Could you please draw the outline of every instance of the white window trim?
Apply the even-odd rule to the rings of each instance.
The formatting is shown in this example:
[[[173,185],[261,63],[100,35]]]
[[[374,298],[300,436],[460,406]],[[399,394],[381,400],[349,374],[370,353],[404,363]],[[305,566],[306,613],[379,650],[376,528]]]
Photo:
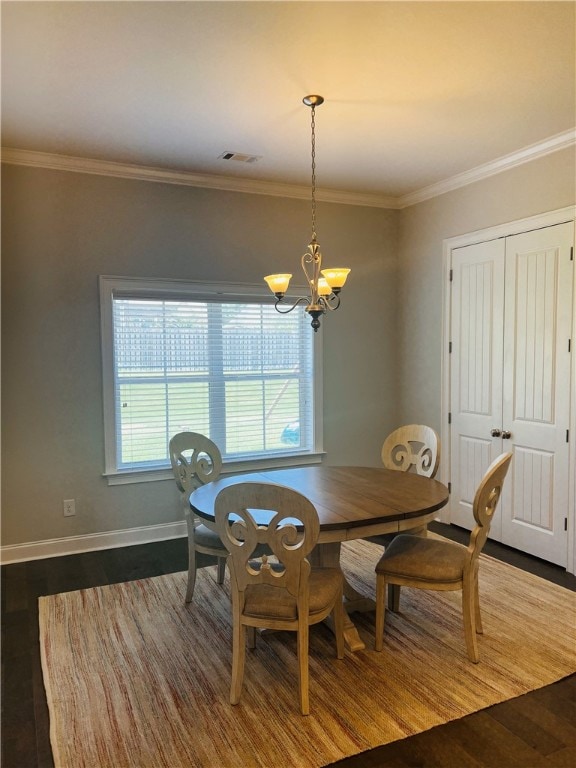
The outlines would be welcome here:
[[[198,281],[107,276],[99,276],[100,298],[103,398],[105,457],[105,470],[103,474],[107,479],[109,485],[114,485],[169,480],[174,479],[169,468],[117,470],[115,429],[113,335],[112,300],[115,293],[141,295],[149,291],[151,296],[170,298],[192,298],[199,300],[217,295],[243,298],[247,300],[251,298],[274,300],[265,286],[241,283],[209,283]],[[324,454],[323,447],[323,409],[322,404],[323,382],[321,333],[315,333],[310,327],[310,332],[313,336],[314,426],[313,451],[300,454],[292,452],[288,455],[225,463],[223,473],[233,473],[271,468],[297,466],[320,463]]]

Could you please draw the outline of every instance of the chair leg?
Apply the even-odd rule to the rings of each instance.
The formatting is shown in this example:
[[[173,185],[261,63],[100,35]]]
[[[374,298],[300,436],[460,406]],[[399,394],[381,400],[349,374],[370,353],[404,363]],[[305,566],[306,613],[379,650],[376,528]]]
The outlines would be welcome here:
[[[226,558],[222,557],[219,557],[217,563],[217,582],[220,586],[224,582],[226,562]]]
[[[388,586],[388,608],[394,612],[399,612],[400,594],[400,585],[390,584]]]
[[[478,569],[476,569],[474,579],[474,590],[473,594],[474,598],[475,613],[476,627],[476,634],[483,634],[483,629],[480,606],[479,594],[479,590]]]
[[[332,612],[336,642],[337,659],[344,659],[344,623],[345,617],[342,591],[337,598]]]
[[[375,629],[375,651],[383,651],[383,639],[385,618],[386,602],[386,581],[384,576],[377,574],[376,583],[376,606]]]
[[[307,622],[301,622],[297,634],[298,661],[299,671],[299,693],[301,713],[304,715],[309,715],[309,677],[308,673],[309,669],[308,660],[309,632],[309,626]]]
[[[256,648],[256,628],[248,626],[247,629],[247,642],[248,648],[252,650]]]
[[[245,626],[241,623],[239,612],[233,607],[233,644],[232,667],[232,675],[230,695],[230,703],[234,705],[238,703],[240,699],[243,681],[245,660],[245,647],[246,643],[245,632]]]
[[[478,663],[479,659],[478,649],[476,635],[474,585],[474,580],[473,576],[465,576],[463,581],[462,600],[462,605],[466,645],[469,659],[474,663]]]
[[[190,603],[192,600],[195,587],[196,575],[196,554],[194,548],[189,548],[189,560],[188,573],[187,588],[185,600],[186,603]]]

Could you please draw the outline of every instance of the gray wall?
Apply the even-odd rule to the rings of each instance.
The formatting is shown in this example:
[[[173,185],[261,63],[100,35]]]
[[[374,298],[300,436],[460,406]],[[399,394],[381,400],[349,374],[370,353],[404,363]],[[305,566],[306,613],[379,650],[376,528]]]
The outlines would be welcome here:
[[[442,259],[444,239],[572,205],[576,202],[575,179],[575,151],[571,148],[550,155],[403,210],[400,219],[400,255],[398,363],[400,386],[399,423],[424,422],[440,431],[442,319]]]
[[[161,482],[109,487],[102,475],[104,465],[98,283],[98,274],[258,283],[264,274],[289,269],[295,273],[309,237],[309,202],[3,165],[2,370],[2,545],[7,545],[170,522],[181,519],[173,482]],[[318,232],[326,262],[353,268],[340,310],[324,319],[324,405],[326,462],[378,465],[382,437],[399,423],[423,422],[440,429],[442,274],[442,241],[446,238],[576,203],[573,148],[554,154],[401,211],[319,203]],[[77,517],[63,519],[62,499],[76,498]]]
[[[181,518],[174,484],[168,481],[110,487],[102,476],[104,465],[98,278],[99,274],[258,283],[265,274],[290,269],[296,275],[311,232],[309,202],[5,165],[3,169],[2,367],[2,545],[7,545],[172,522]],[[353,268],[340,310],[324,319],[324,405],[326,462],[378,465],[382,438],[397,422],[398,383],[397,366],[398,211],[318,203],[318,234],[326,264]],[[62,499],[76,498],[77,517],[63,518]]]

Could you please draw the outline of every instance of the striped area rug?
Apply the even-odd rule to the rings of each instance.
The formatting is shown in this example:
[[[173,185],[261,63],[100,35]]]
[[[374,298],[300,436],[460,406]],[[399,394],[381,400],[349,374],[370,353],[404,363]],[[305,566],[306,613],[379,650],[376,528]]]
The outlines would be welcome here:
[[[387,613],[385,651],[373,652],[373,613],[352,615],[367,649],[336,660],[333,636],[323,624],[312,627],[310,642],[310,717],[301,717],[298,706],[295,634],[275,633],[258,638],[256,652],[248,651],[241,703],[233,708],[228,702],[231,660],[231,623],[227,585],[217,586],[214,568],[200,570],[193,604],[185,606],[186,575],[182,573],[40,598],[40,635],[43,671],[50,713],[52,747],[56,768],[173,768],[316,767],[422,731],[553,682],[576,671],[576,594],[482,555],[480,578],[484,633],[479,642],[481,661],[476,666],[468,661],[463,636],[460,593],[403,590],[400,614]],[[343,546],[342,565],[353,585],[367,596],[375,596],[374,567],[381,549],[361,540]]]

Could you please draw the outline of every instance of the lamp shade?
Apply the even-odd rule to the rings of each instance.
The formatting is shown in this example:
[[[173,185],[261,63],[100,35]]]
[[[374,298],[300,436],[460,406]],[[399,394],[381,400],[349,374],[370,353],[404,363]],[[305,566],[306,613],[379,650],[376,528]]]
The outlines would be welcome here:
[[[292,274],[276,274],[267,276],[264,279],[271,291],[275,294],[284,294],[287,290]]]
[[[347,268],[328,268],[321,270],[321,273],[324,277],[331,288],[342,288],[346,281],[347,277],[351,270]]]

